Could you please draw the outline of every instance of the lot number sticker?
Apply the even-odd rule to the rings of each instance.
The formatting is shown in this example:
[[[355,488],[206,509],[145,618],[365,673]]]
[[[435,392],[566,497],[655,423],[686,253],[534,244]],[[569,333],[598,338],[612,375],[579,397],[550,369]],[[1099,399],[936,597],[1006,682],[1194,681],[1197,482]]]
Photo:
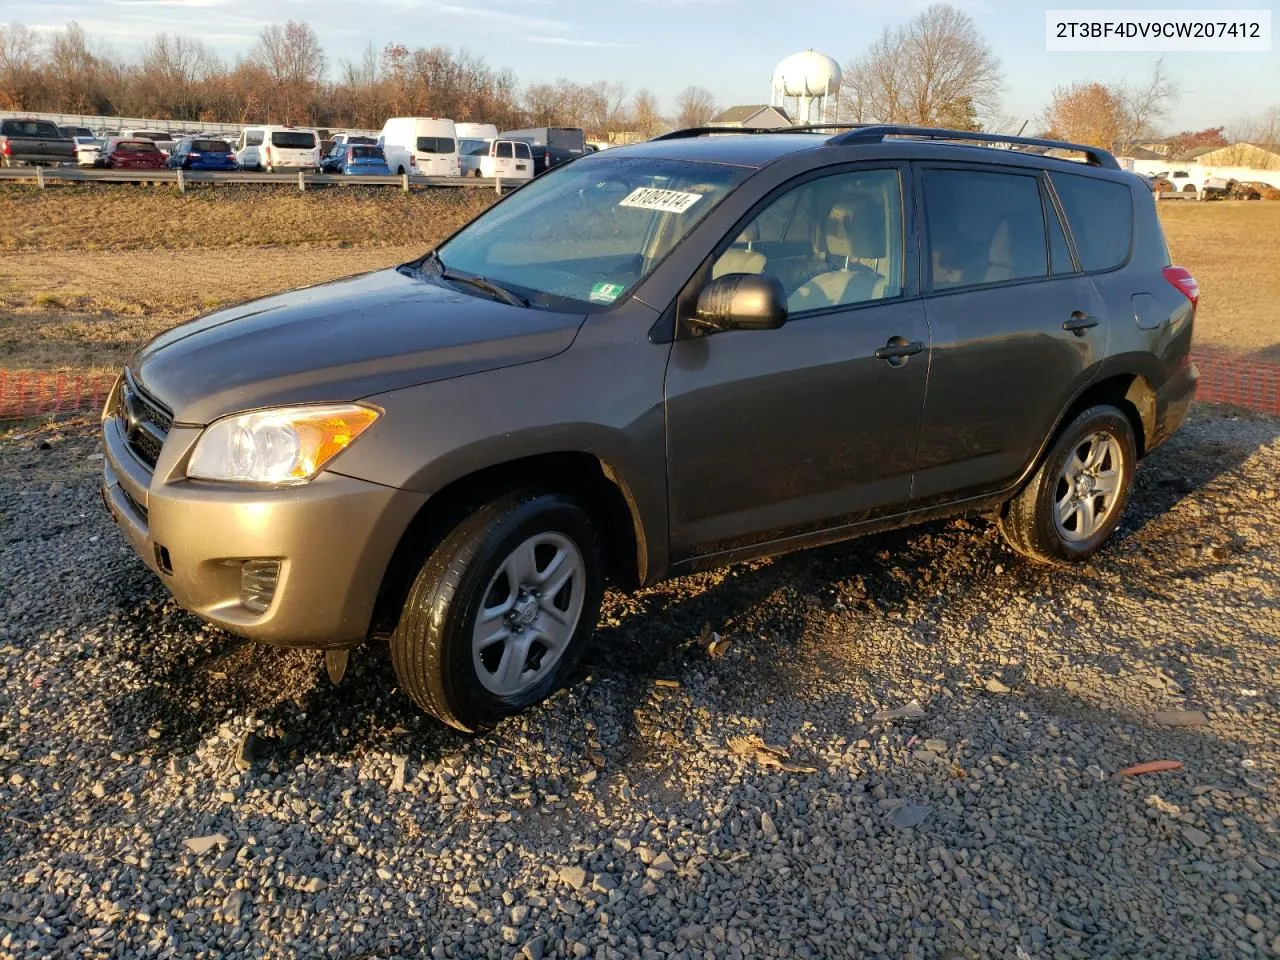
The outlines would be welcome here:
[[[661,211],[671,213],[684,213],[701,198],[700,194],[671,190],[641,187],[635,190],[620,202],[619,206]]]

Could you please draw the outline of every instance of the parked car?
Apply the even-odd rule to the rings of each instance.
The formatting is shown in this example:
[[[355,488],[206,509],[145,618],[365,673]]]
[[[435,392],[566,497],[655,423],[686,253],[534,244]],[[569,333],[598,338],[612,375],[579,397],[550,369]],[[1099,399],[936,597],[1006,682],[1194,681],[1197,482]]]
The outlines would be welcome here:
[[[1237,184],[1240,189],[1257,195],[1246,197],[1249,199],[1280,200],[1280,189],[1268,183],[1257,181],[1244,181]]]
[[[557,127],[541,127],[507,131],[500,134],[501,139],[522,140],[530,144],[534,160],[534,176],[538,175],[556,166],[579,158],[587,154],[584,130],[579,128]]]
[[[133,170],[164,170],[168,164],[168,159],[152,140],[120,137],[112,137],[105,142],[95,165],[103,168]]]
[[[365,135],[342,133],[338,133],[333,136],[331,143],[334,146],[341,145],[345,146],[360,145],[365,145],[372,146],[377,144],[377,138]]]
[[[63,125],[58,128],[63,135],[74,140],[85,138],[94,139],[95,137],[93,130],[87,127]]]
[[[168,166],[174,169],[216,171],[234,171],[238,169],[234,152],[226,140],[212,138],[184,138],[178,142],[168,159]]]
[[[1090,558],[1120,525],[1139,461],[1183,423],[1199,376],[1189,354],[1199,290],[1189,271],[1171,264],[1151,193],[1105,151],[1042,140],[876,125],[836,134],[683,131],[574,162],[508,195],[426,255],[404,265],[217,311],[161,334],[135,354],[110,394],[103,417],[104,499],[127,538],[181,605],[233,633],[278,645],[324,647],[333,674],[341,674],[348,651],[372,635],[387,642],[400,687],[420,706],[455,727],[476,731],[541,700],[567,680],[594,631],[606,578],[623,587],[949,515],[993,515],[1011,547],[1032,560],[1061,564]],[[1086,164],[1029,152],[1045,145],[1084,153]]]
[[[382,148],[375,145],[366,145],[360,144],[351,146],[336,145],[330,153],[322,162],[322,168],[325,173],[356,175],[377,175],[386,176],[390,174]]]
[[[385,123],[378,144],[384,151],[388,165],[395,174],[415,173],[428,176],[461,176],[461,165],[455,123],[449,119],[418,117],[389,118]]]
[[[103,141],[94,137],[78,136],[74,138],[78,166],[94,166],[101,154]]]
[[[278,126],[263,126],[243,129],[236,150],[236,160],[241,169],[268,171],[306,169],[316,171],[320,170],[320,139],[316,131],[302,128]]]
[[[486,140],[468,140],[461,140],[463,151],[461,158],[464,176],[499,178],[506,180],[527,180],[532,178],[534,165],[531,146],[526,141],[506,139]]]
[[[9,167],[33,165],[48,166],[76,163],[77,158],[75,141],[63,135],[56,125],[45,120],[11,118],[0,120],[0,166]]]
[[[122,130],[119,135],[124,138],[134,140],[147,140],[153,142],[162,153],[168,156],[177,142],[173,134],[165,131],[149,130]]]

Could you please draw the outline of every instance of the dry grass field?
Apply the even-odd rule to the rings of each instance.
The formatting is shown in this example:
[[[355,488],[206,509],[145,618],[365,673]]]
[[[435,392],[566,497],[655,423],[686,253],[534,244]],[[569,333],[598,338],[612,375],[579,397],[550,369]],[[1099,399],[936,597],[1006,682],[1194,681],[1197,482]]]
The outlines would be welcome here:
[[[104,372],[117,369],[134,346],[159,331],[215,307],[281,290],[404,262],[458,227],[493,202],[491,192],[475,190],[423,191],[406,196],[397,190],[348,188],[300,193],[273,187],[218,187],[178,195],[170,188],[86,186],[48,188],[0,187],[0,364],[0,368]],[[1200,343],[1280,360],[1280,203],[1170,201],[1159,205],[1175,261],[1191,268],[1204,290],[1196,333]]]

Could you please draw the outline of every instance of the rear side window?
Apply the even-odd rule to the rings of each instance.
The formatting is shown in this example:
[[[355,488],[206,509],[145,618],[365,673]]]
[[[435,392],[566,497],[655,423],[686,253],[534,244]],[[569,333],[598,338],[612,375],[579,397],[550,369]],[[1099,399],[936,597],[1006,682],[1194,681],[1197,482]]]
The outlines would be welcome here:
[[[1061,200],[1082,268],[1087,271],[1105,270],[1117,267],[1129,258],[1133,227],[1132,198],[1128,187],[1119,183],[1080,175],[1053,173],[1051,180]]]
[[[276,147],[284,149],[313,149],[316,145],[315,135],[309,132],[287,131],[273,131],[271,135],[271,144]]]
[[[1038,181],[1034,176],[959,169],[926,169],[923,174],[925,213],[930,252],[929,271],[932,289],[941,290],[1048,276],[1045,224]]]
[[[418,137],[416,141],[416,152],[439,154],[453,154],[456,150],[455,141],[451,138],[435,137]]]

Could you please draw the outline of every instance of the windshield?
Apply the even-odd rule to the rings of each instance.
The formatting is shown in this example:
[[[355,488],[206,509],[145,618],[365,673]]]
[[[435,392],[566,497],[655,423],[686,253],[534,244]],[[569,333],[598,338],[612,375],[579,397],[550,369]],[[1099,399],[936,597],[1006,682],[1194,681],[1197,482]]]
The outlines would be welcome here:
[[[576,162],[530,183],[468,225],[437,251],[446,271],[453,274],[479,276],[519,294],[535,305],[558,306],[561,299],[592,309],[602,309],[629,293],[751,170],[719,164],[641,158],[619,159],[591,159]]]

